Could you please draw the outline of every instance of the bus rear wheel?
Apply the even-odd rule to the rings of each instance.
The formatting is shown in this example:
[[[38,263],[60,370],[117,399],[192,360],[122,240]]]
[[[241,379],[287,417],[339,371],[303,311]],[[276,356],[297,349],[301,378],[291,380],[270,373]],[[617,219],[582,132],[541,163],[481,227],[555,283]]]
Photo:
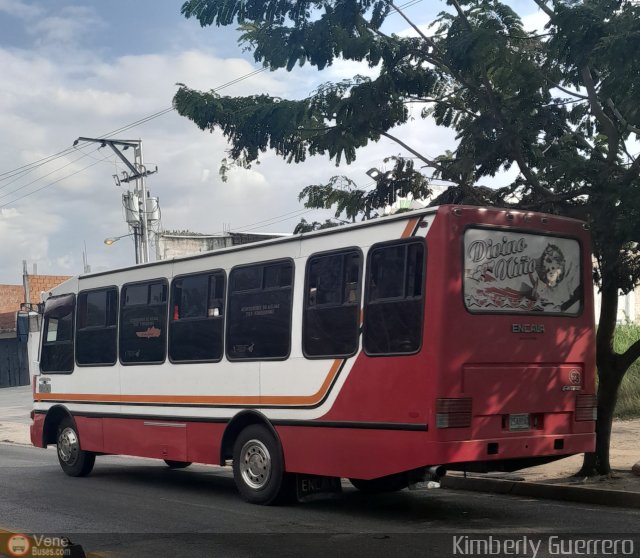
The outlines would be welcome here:
[[[285,472],[282,450],[278,441],[270,431],[263,425],[255,424],[247,427],[241,431],[235,442],[233,450],[233,474],[235,483],[240,494],[244,500],[251,503],[265,505],[284,503],[292,495],[292,477]]]
[[[402,473],[398,473],[370,480],[354,479],[349,479],[352,485],[360,491],[364,493],[373,494],[398,491],[408,487],[408,479],[406,474]]]
[[[56,442],[58,459],[63,471],[68,475],[74,477],[81,477],[89,475],[94,467],[95,459],[95,454],[81,449],[80,440],[75,424],[70,418],[64,418],[58,427]]]
[[[192,463],[193,462],[187,462],[171,460],[164,460],[165,463],[169,468],[174,469],[181,469],[189,467]]]

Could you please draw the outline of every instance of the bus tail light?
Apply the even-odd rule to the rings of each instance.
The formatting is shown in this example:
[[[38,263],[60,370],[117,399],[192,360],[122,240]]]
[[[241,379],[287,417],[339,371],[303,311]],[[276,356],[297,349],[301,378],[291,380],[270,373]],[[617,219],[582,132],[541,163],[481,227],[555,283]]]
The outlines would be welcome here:
[[[577,395],[576,400],[575,421],[595,421],[597,418],[597,397],[594,395]]]
[[[472,398],[442,398],[436,400],[436,428],[466,428],[471,426],[472,410]]]

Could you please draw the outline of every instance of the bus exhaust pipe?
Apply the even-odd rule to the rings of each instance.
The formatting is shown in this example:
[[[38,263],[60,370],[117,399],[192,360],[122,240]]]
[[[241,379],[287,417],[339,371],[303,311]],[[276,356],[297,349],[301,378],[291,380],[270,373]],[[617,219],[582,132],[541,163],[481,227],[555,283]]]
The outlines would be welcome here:
[[[441,465],[433,466],[427,468],[427,472],[431,479],[432,480],[437,482],[447,474],[447,469]]]
[[[414,471],[414,478],[410,478],[408,486],[410,490],[431,489],[435,489],[440,488],[440,480],[448,473],[445,467],[441,465],[436,466],[433,466]]]

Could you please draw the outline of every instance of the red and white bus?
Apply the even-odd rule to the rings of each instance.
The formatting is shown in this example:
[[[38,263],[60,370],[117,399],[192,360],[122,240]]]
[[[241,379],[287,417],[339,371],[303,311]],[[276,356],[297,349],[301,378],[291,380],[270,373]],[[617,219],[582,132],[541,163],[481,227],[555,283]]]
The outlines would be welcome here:
[[[34,379],[33,445],[56,444],[61,468],[72,477],[89,474],[97,454],[120,454],[162,459],[173,468],[196,463],[224,465],[231,459],[236,485],[246,501],[267,504],[285,498],[295,477],[349,478],[361,490],[396,490],[441,470],[511,470],[594,449],[595,391],[594,318],[589,234],[585,223],[561,217],[508,210],[460,206],[441,206],[332,229],[71,279],[52,291],[45,304],[38,374]]]

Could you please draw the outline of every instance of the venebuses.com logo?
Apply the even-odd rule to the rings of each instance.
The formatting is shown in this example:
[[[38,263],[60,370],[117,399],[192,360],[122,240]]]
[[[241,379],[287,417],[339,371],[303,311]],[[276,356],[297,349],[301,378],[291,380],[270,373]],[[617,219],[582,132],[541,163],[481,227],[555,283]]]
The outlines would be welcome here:
[[[7,549],[10,556],[19,557],[27,556],[31,548],[31,544],[29,539],[26,535],[20,534],[15,534],[10,537],[7,542]]]
[[[73,545],[67,537],[39,535],[13,534],[7,539],[6,546],[6,550],[0,544],[0,555],[7,555],[11,557],[60,557],[85,556],[84,552],[77,553],[83,549],[78,545]]]

